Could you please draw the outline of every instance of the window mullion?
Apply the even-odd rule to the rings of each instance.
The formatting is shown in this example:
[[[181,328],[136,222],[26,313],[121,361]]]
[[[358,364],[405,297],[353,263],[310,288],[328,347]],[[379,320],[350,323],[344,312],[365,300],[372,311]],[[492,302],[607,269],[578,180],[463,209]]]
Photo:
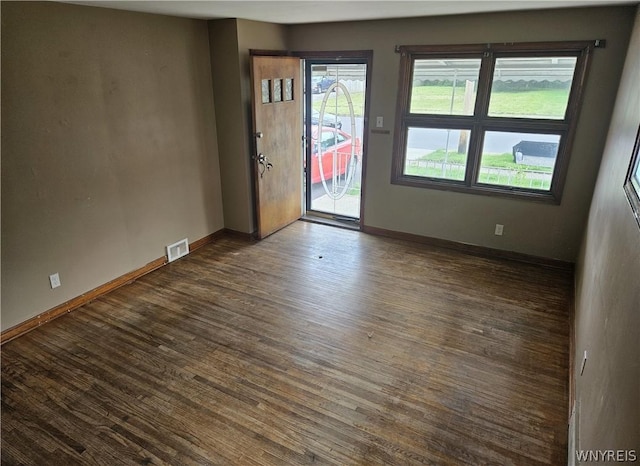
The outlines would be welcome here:
[[[495,62],[494,57],[492,52],[486,51],[483,55],[478,81],[479,82],[478,87],[476,105],[474,114],[476,117],[483,118],[487,115],[494,68]]]
[[[484,133],[483,125],[488,111],[491,87],[495,63],[494,56],[491,51],[485,51],[482,58],[480,71],[478,79],[478,90],[474,115],[476,122],[472,131],[468,154],[468,159],[465,180],[465,184],[471,188],[476,182],[480,167],[483,133]]]
[[[406,126],[419,127],[450,128],[471,129],[476,123],[476,118],[469,116],[430,115],[423,115],[411,114],[405,117],[404,120]]]
[[[481,124],[484,130],[488,130],[519,131],[523,130],[526,132],[565,132],[569,125],[563,121],[526,119],[518,118],[487,117],[482,119]]]
[[[482,144],[482,138],[483,134],[481,121],[479,118],[471,132],[471,136],[469,144],[468,157],[465,179],[465,184],[470,187],[476,183],[477,176],[480,164],[480,156]]]

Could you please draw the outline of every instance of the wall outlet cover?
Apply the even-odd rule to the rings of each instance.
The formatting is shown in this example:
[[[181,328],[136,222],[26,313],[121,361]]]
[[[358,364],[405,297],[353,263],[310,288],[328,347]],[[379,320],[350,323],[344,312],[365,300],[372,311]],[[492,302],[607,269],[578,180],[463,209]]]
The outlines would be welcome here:
[[[54,289],[61,286],[61,282],[60,280],[59,273],[56,273],[49,276],[50,284],[51,288]]]

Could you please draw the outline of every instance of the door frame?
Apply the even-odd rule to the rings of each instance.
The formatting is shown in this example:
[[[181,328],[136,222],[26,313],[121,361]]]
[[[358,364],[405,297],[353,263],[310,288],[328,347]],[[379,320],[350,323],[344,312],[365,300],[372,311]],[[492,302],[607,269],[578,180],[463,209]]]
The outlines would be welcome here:
[[[339,65],[340,62],[362,64],[366,64],[365,87],[365,102],[363,120],[362,153],[362,179],[360,199],[360,214],[358,227],[361,231],[365,222],[365,196],[367,180],[367,162],[369,131],[369,120],[372,70],[373,60],[373,50],[343,50],[341,51],[328,51],[292,52],[292,54],[304,60],[305,99],[305,119],[304,123],[305,133],[305,160],[309,160],[311,148],[311,135],[307,133],[311,127],[311,113],[306,110],[311,108],[312,103],[311,84],[311,76],[306,74],[306,61],[332,61]],[[311,191],[310,186],[311,173],[308,169],[306,175],[305,211],[310,202]]]

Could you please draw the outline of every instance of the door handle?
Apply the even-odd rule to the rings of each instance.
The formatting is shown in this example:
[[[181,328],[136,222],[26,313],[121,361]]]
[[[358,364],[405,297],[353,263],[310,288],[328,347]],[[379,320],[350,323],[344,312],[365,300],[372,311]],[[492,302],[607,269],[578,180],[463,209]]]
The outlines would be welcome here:
[[[273,165],[263,153],[259,153],[258,155],[254,157],[255,159],[259,165],[259,170],[260,176],[262,179],[265,172],[266,171],[270,171],[273,167]]]

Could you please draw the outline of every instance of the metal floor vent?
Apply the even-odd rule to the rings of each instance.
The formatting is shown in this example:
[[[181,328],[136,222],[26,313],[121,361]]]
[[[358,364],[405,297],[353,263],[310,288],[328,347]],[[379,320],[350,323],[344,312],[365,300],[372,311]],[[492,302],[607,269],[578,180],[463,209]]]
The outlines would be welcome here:
[[[189,244],[186,238],[166,247],[167,253],[168,262],[171,262],[185,256],[189,253]]]

